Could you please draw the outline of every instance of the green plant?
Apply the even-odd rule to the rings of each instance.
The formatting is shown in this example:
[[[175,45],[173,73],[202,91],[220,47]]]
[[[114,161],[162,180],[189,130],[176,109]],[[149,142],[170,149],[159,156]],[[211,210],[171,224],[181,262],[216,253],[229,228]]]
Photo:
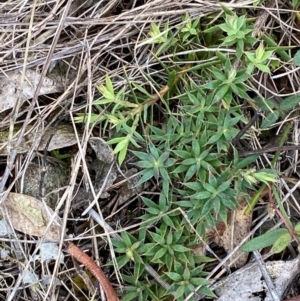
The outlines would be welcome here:
[[[135,164],[140,170],[139,185],[153,179],[160,196],[141,197],[144,214],[139,217],[142,222],[138,232],[134,235],[123,231],[123,242],[113,240],[119,268],[125,268],[124,280],[128,283],[124,300],[163,300],[172,295],[178,300],[182,300],[200,286],[200,292],[209,296],[214,296],[208,287],[209,281],[204,278],[207,274],[204,270],[205,263],[211,260],[204,256],[195,256],[191,248],[205,238],[208,230],[217,225],[219,221],[227,222],[228,211],[236,208],[241,197],[249,199],[248,190],[255,190],[259,183],[270,183],[276,181],[276,174],[272,169],[256,170],[253,164],[258,156],[251,156],[244,159],[239,158],[238,150],[230,144],[239,132],[239,125],[247,123],[240,100],[247,101],[252,73],[258,70],[269,72],[265,65],[275,51],[265,50],[262,44],[255,50],[252,45],[258,40],[251,36],[253,25],[243,16],[239,16],[225,9],[225,24],[222,15],[217,21],[217,25],[207,27],[205,20],[193,19],[188,15],[183,16],[181,23],[173,27],[166,23],[162,29],[156,24],[151,25],[147,38],[140,45],[152,45],[151,56],[161,68],[162,72],[144,75],[151,84],[147,86],[127,79],[127,87],[116,91],[110,78],[106,76],[105,85],[98,87],[102,97],[92,104],[101,114],[96,118],[90,115],[88,120],[79,116],[77,121],[101,122],[104,129],[109,129],[112,135],[108,143],[115,145],[114,153],[118,154],[119,164],[125,161],[126,156],[133,155],[136,159]],[[167,287],[161,287],[155,279],[150,279],[144,265],[151,265],[158,271],[161,280],[166,282]],[[229,51],[224,53],[212,51],[208,48],[199,54],[195,49],[201,49],[199,33],[203,34],[203,40],[213,48],[226,47]],[[166,62],[160,55],[173,54],[172,62]],[[268,102],[271,111],[276,107]],[[226,39],[218,39],[225,33]],[[156,88],[150,93],[149,86]],[[279,107],[278,112],[285,111]],[[189,51],[188,55],[181,54]],[[128,152],[132,147],[136,149]]]
[[[262,249],[267,247],[272,246],[271,253],[276,254],[281,252],[293,241],[293,235],[296,239],[298,244],[298,251],[300,247],[299,243],[300,235],[300,225],[299,223],[292,229],[291,234],[287,228],[281,228],[267,232],[253,239],[246,243],[242,246],[241,250],[245,252],[249,252]]]
[[[126,286],[126,291],[124,297],[121,299],[124,301],[137,300],[141,301],[150,299],[158,301],[167,299],[164,296],[164,291],[160,289],[158,285],[152,280],[147,279],[144,275],[145,275],[145,266],[140,263],[135,263],[133,269],[133,274],[129,275],[122,274],[122,277],[129,285]]]
[[[50,152],[51,156],[60,160],[66,159],[71,157],[71,155],[67,154],[60,154],[60,152],[56,150],[54,150]]]
[[[246,74],[245,70],[236,71],[232,64],[230,59],[228,58],[224,66],[224,71],[222,71],[217,68],[212,68],[212,77],[216,79],[208,83],[203,85],[203,88],[209,89],[215,91],[214,96],[214,102],[222,101],[223,106],[227,109],[229,109],[232,101],[234,100],[233,95],[235,94],[242,98],[248,98],[247,92],[247,87],[243,84],[249,79],[249,75]]]
[[[168,189],[169,185],[170,179],[167,169],[175,163],[175,159],[169,157],[169,151],[162,152],[158,149],[152,144],[150,142],[149,149],[149,153],[146,153],[134,151],[133,152],[141,161],[137,162],[136,165],[141,168],[142,168],[141,173],[142,177],[139,181],[139,184],[143,183],[147,181],[153,177],[158,181],[161,176],[165,189]]]
[[[184,263],[188,264],[190,259],[188,255],[190,253],[190,249],[184,246],[186,238],[183,234],[183,230],[179,228],[175,233],[173,229],[168,227],[165,223],[161,223],[160,227],[155,229],[155,232],[151,231],[148,232],[150,240],[153,243],[145,243],[141,249],[144,257],[151,257],[151,262],[157,264],[160,270],[165,265],[169,271],[172,270],[174,263],[175,259],[179,260]]]
[[[180,31],[180,40],[183,42],[187,41],[190,43],[192,43],[197,36],[199,32],[199,27],[200,19],[197,18],[196,20],[192,21],[189,15],[187,14],[182,18],[184,23],[184,27],[182,29],[180,25],[179,27]]]
[[[224,40],[223,45],[228,46],[236,45],[236,52],[237,58],[241,58],[245,46],[252,46],[252,44],[256,42],[256,39],[251,36],[253,30],[253,26],[247,24],[245,16],[240,16],[239,18],[236,14],[228,12],[225,18],[225,23],[218,25],[219,28],[225,32],[227,36]],[[212,29],[205,31],[207,32],[216,31],[213,27]]]
[[[154,23],[151,24],[151,29],[149,33],[150,38],[145,39],[144,43],[151,44],[158,44],[158,48],[155,53],[157,56],[163,52],[167,51],[169,50],[171,46],[173,46],[177,43],[178,39],[174,37],[174,36],[171,30],[170,30],[168,22],[164,25],[164,29],[162,32],[159,27]]]
[[[249,62],[247,69],[247,73],[252,75],[254,68],[256,68],[264,72],[270,73],[270,71],[269,67],[264,64],[267,62],[267,61],[271,56],[273,52],[274,51],[265,51],[262,42],[259,47],[255,50],[255,53],[247,52],[245,52],[246,55]]]
[[[176,291],[175,299],[179,301],[184,300],[184,296],[185,294],[194,292],[197,287],[201,286],[199,292],[211,297],[217,297],[211,291],[206,288],[209,283],[210,282],[202,277],[206,276],[208,273],[203,270],[203,265],[196,267],[198,268],[191,269],[177,262],[175,262],[174,272],[167,272],[166,274],[173,282],[169,290],[170,291]],[[191,298],[190,300],[195,300],[195,298]]]
[[[112,238],[112,242],[115,247],[116,247],[115,251],[119,253],[124,255],[118,257],[117,260],[118,265],[120,268],[132,260],[138,263],[138,262],[142,262],[141,258],[139,257],[137,252],[136,251],[140,246],[142,244],[142,240],[138,240],[138,239],[127,232],[122,232],[121,236],[123,240],[113,239]]]

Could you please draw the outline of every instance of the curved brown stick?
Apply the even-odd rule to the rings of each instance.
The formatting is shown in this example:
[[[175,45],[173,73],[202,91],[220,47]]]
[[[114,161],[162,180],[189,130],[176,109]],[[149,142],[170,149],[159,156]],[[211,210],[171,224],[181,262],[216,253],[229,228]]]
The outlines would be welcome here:
[[[169,91],[171,87],[170,87],[167,85],[166,85],[156,94],[150,99],[146,100],[143,104],[143,105],[147,105],[149,106],[155,103]],[[191,63],[186,63],[182,70],[178,72],[178,73],[175,77],[174,84],[173,82],[172,86],[178,82],[188,70],[192,65]]]
[[[73,243],[69,243],[69,245],[66,250],[66,252],[73,256],[78,262],[82,263],[85,267],[89,269],[99,282],[103,289],[106,295],[107,299],[107,301],[119,301],[115,291],[112,286],[110,282],[107,278],[104,273],[101,269],[94,261],[91,257],[90,257],[74,244]]]

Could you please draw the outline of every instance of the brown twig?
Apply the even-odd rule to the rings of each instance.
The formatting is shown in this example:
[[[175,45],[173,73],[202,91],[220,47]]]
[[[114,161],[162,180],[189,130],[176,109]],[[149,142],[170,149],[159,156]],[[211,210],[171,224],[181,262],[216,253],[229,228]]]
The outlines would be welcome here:
[[[239,156],[240,158],[245,157],[247,156],[256,154],[261,155],[265,153],[275,152],[280,151],[299,150],[300,149],[300,145],[289,145],[285,146],[277,146],[265,148],[253,150],[248,151],[240,153]]]
[[[91,257],[90,257],[74,244],[70,242],[66,252],[73,256],[76,260],[82,264],[91,271],[91,272],[96,278],[99,282],[103,289],[106,295],[108,301],[119,301],[119,299],[117,296],[115,291],[112,286],[110,282],[107,278],[102,270],[97,265]]]
[[[169,91],[171,87],[167,85],[166,85],[157,93],[150,99],[145,101],[143,104],[143,105],[147,105],[149,106],[155,103],[161,98]],[[177,83],[188,70],[192,65],[193,64],[188,63],[184,65],[184,66],[177,74],[173,83],[172,86]]]
[[[269,187],[269,202],[272,207],[276,212],[280,218],[283,223],[284,223],[290,234],[299,246],[300,246],[300,242],[292,227],[291,227],[289,223],[285,218],[283,214],[281,212],[277,207],[272,197],[271,189]]]

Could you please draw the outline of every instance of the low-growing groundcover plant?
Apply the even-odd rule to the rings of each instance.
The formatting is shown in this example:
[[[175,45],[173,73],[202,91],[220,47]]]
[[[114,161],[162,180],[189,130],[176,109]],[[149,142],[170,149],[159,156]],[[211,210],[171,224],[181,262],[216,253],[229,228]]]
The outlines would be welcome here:
[[[263,40],[252,36],[254,28],[253,20],[247,19],[246,15],[239,15],[224,8],[224,12],[215,19],[214,26],[209,22],[209,18],[193,19],[186,14],[179,25],[171,26],[166,22],[162,28],[153,23],[147,37],[142,43],[153,46],[151,54],[159,63],[161,72],[152,76],[144,74],[159,93],[150,93],[146,86],[128,80],[127,88],[116,90],[112,79],[107,76],[105,85],[98,87],[102,97],[92,104],[102,114],[93,113],[90,117],[91,124],[100,123],[105,128],[115,133],[108,143],[114,146],[114,152],[118,157],[118,163],[122,164],[130,156],[134,156],[140,172],[139,184],[151,182],[160,194],[142,195],[143,215],[139,216],[141,223],[138,233],[122,232],[122,241],[112,239],[117,255],[118,267],[122,270],[125,286],[124,301],[137,300],[168,300],[172,297],[179,301],[183,300],[195,292],[213,297],[214,293],[209,289],[205,264],[214,259],[203,256],[196,256],[192,251],[192,247],[205,240],[207,230],[215,227],[219,221],[227,222],[227,211],[236,209],[240,196],[249,200],[249,190],[255,190],[259,183],[270,183],[276,181],[276,174],[272,169],[256,170],[254,163],[259,155],[252,155],[240,159],[238,149],[232,145],[232,141],[248,121],[243,112],[244,104],[254,112],[258,108],[256,104],[263,103],[266,114],[274,114],[273,108],[262,98],[247,103],[252,86],[251,77],[257,72],[268,73],[279,50],[271,47]],[[145,265],[151,265],[168,287],[164,288],[147,273]],[[85,121],[84,115],[77,115],[77,121]],[[173,57],[167,62],[161,58],[169,56]],[[195,294],[188,300],[196,300]],[[248,132],[241,139],[247,139]]]

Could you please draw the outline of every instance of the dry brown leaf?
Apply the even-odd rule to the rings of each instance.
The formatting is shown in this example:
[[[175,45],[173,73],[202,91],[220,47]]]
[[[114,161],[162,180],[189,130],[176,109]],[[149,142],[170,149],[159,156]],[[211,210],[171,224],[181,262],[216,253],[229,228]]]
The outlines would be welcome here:
[[[237,208],[234,213],[229,211],[226,225],[224,222],[219,222],[216,227],[216,229],[208,229],[206,233],[210,243],[214,242],[225,249],[228,254],[247,236],[250,231],[252,220],[252,215],[245,215],[244,212],[248,204],[244,198],[240,202]],[[229,261],[232,262],[234,261],[234,266],[239,268],[245,265],[249,254],[238,250],[230,257]],[[195,255],[204,255],[206,249],[205,244],[200,244],[193,247],[192,250]]]
[[[9,220],[11,225],[14,229],[29,235],[40,237],[45,236],[45,241],[59,241],[60,237],[61,229],[61,221],[59,217],[55,216],[54,220],[49,228],[49,230],[45,233],[47,226],[51,219],[54,214],[51,208],[45,205],[40,201],[30,196],[22,194],[14,193],[10,193],[6,199],[1,206],[7,213],[7,217]]]
[[[114,160],[114,154],[112,149],[106,142],[106,141],[99,137],[90,137],[88,141],[91,146],[95,152],[96,155],[99,161],[109,164]]]
[[[217,301],[258,301],[262,300],[267,301],[274,301],[274,290],[267,289],[268,286],[261,271],[261,267],[255,262],[249,264],[224,278],[212,286],[217,288],[213,291],[218,297]],[[286,297],[286,293],[292,288],[297,286],[297,275],[299,274],[300,262],[300,256],[290,261],[268,261],[264,264],[274,284],[276,293],[280,300],[282,300]]]
[[[51,128],[47,129],[46,131],[34,133],[29,133],[24,137],[22,141],[21,146],[18,147],[17,152],[20,153],[25,153],[29,151],[32,145],[32,141],[35,141],[41,134],[42,136],[38,149],[39,151],[43,150],[46,146],[50,137],[52,137],[50,143],[48,147],[48,151],[59,149],[73,145],[77,143],[76,137],[72,126],[67,124],[59,124],[55,129]],[[0,155],[7,155],[7,151],[6,146],[8,138],[8,129],[0,132]],[[13,139],[12,146],[14,143],[17,139],[17,132],[16,135]],[[30,126],[26,127],[29,131]],[[79,139],[81,136],[79,133]]]
[[[248,204],[247,204],[246,200],[242,200],[237,208],[234,213],[230,211],[228,217],[227,225],[223,222],[218,223],[216,230],[210,230],[209,236],[211,236],[214,242],[225,249],[229,254],[245,237],[249,233],[252,221],[252,215],[245,215],[244,212]],[[238,250],[229,258],[230,262],[234,261],[237,257],[237,259],[234,263],[235,267],[239,268],[245,265],[249,254]]]
[[[48,142],[50,136],[52,136],[52,138],[48,147],[48,151],[59,149],[66,147],[71,146],[77,143],[76,137],[72,126],[67,124],[59,124],[56,128],[54,132],[52,128],[47,129],[44,133],[39,146],[37,150],[43,150],[46,146]],[[78,134],[79,138],[81,137],[81,134]]]
[[[1,77],[0,86],[0,112],[6,111],[14,106],[16,102],[19,97],[19,92],[21,80],[22,75],[21,72],[16,72],[8,75],[8,77]],[[25,79],[22,92],[25,99],[29,99],[33,97],[37,85],[40,79],[40,74],[32,70],[26,70]],[[39,95],[54,93],[62,91],[63,87],[59,85],[49,78],[45,77],[40,90]]]

